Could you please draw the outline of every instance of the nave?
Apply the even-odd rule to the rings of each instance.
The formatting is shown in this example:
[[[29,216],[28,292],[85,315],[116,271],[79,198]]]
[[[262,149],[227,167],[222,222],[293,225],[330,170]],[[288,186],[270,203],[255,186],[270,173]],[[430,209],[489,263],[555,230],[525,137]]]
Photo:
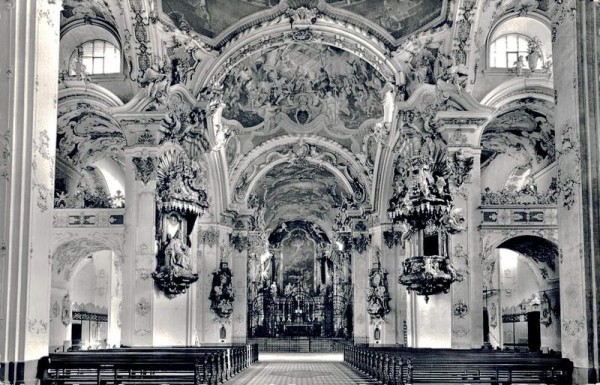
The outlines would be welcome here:
[[[228,385],[331,385],[360,384],[373,384],[377,382],[342,362],[341,354],[285,353],[269,354],[261,353],[259,357],[259,362],[224,384]]]

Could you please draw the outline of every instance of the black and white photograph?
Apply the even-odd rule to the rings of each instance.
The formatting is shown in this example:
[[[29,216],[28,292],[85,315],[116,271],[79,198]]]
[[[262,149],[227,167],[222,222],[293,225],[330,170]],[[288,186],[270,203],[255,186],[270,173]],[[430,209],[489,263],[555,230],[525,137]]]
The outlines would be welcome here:
[[[0,243],[0,385],[350,385],[477,384],[600,385],[600,0],[0,0]]]

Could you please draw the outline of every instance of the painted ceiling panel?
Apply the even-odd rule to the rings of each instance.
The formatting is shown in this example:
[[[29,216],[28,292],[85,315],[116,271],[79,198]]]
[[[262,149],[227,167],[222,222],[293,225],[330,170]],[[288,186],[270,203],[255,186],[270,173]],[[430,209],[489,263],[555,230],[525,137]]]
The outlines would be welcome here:
[[[378,26],[384,29],[396,39],[412,33],[434,21],[441,16],[445,9],[446,0],[325,0],[329,5],[349,11],[364,17]],[[178,23],[180,23],[182,16],[194,31],[211,38],[216,36],[245,17],[271,8],[278,5],[281,0],[162,0],[162,10]]]
[[[365,122],[377,121],[383,117],[382,92],[385,82],[381,75],[367,62],[345,51],[331,46],[297,43],[253,55],[244,60],[227,75],[223,82],[223,99],[227,106],[222,113],[225,119],[238,122],[242,127],[238,130],[240,135],[249,135],[261,138],[252,142],[256,145],[279,132],[310,134],[317,132],[332,139],[360,143],[362,138],[361,128]]]

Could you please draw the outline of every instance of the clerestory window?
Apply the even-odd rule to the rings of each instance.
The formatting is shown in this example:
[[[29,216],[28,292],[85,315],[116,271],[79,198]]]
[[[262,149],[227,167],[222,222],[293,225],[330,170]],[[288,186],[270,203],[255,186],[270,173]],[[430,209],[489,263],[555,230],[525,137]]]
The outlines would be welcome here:
[[[121,56],[120,49],[111,43],[104,40],[93,40],[84,43],[77,47],[72,54],[70,60],[70,75],[78,75],[82,73],[92,75],[111,74],[121,72]]]

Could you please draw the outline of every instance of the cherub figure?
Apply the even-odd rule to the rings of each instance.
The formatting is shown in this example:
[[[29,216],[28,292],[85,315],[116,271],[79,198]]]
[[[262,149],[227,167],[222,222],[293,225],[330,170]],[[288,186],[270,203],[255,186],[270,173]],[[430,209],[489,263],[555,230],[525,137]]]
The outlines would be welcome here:
[[[517,76],[523,76],[523,70],[525,66],[524,58],[523,55],[519,55],[517,61],[516,60],[513,64],[513,68],[514,66],[516,71]]]

